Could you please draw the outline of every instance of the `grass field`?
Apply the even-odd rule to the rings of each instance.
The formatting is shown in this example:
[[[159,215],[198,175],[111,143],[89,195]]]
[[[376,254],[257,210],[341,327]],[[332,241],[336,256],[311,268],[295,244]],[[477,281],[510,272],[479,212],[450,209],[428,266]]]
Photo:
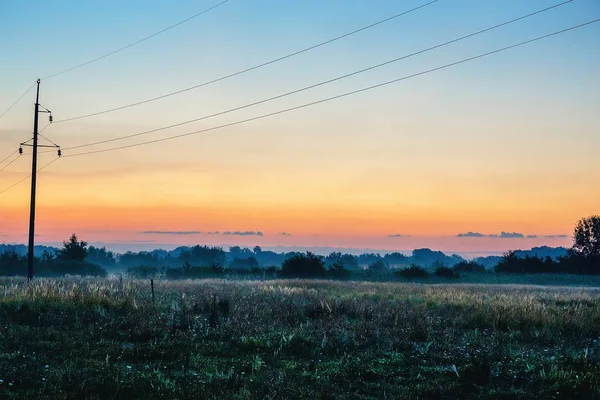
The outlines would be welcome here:
[[[155,281],[155,299],[153,303],[149,281],[108,279],[39,279],[28,285],[22,279],[0,279],[0,398],[46,399],[143,399],[165,398],[172,399],[263,399],[315,398],[332,399],[420,398],[425,399],[545,399],[600,398],[600,289],[577,287],[522,286],[516,285],[371,283],[316,281]]]

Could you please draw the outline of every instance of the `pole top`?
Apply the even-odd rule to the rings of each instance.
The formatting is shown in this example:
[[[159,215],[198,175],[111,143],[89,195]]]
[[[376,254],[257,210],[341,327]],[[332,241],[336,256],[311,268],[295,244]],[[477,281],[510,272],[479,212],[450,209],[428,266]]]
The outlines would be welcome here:
[[[37,82],[37,84],[40,84],[41,81],[38,77]]]

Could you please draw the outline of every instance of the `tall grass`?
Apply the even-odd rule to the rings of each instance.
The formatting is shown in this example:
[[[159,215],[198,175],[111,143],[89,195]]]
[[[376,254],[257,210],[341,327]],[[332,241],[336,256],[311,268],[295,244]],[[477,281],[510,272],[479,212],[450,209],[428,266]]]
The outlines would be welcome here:
[[[0,278],[0,398],[353,398],[540,398],[599,398],[600,383],[600,288],[508,285],[387,283],[310,280],[237,281],[229,280],[155,281],[156,296],[153,303],[149,281],[89,278],[39,279],[30,283],[16,278]]]

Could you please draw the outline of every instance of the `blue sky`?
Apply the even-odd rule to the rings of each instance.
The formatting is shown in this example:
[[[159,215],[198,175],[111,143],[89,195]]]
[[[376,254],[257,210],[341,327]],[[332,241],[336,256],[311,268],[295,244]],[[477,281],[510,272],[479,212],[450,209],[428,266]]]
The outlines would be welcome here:
[[[452,68],[320,106],[205,135],[97,156],[60,160],[48,173],[47,197],[41,197],[41,207],[47,207],[47,235],[61,235],[72,228],[55,221],[52,205],[141,208],[151,202],[160,218],[178,207],[199,207],[195,226],[155,226],[131,225],[130,231],[173,229],[294,231],[308,238],[317,232],[329,233],[334,242],[305,241],[314,245],[343,245],[343,225],[359,214],[355,237],[380,237],[400,231],[417,237],[453,237],[459,232],[475,231],[491,234],[502,231],[542,234],[568,234],[576,219],[599,209],[597,184],[600,180],[600,163],[597,159],[600,93],[600,23],[562,35]],[[428,1],[230,1],[219,8],[123,52],[42,83],[41,103],[61,119],[137,101],[210,80],[303,48],[420,5]],[[324,47],[223,82],[140,107],[51,127],[44,134],[67,147],[171,124],[273,96],[419,50],[558,3],[549,1],[441,1],[382,25]],[[47,76],[135,41],[213,5],[219,1],[108,1],[98,2],[0,1],[0,111],[12,103],[38,77]],[[600,17],[600,1],[576,0],[566,5],[466,41],[272,103],[161,133],[169,135],[200,129],[315,100],[407,75],[595,19]],[[31,134],[31,95],[0,120],[0,149],[12,149]],[[229,202],[242,226],[201,226],[203,213],[218,208]],[[23,186],[6,200],[5,211],[21,212],[26,190]],[[0,179],[2,187],[28,171],[25,162],[12,165]],[[262,210],[287,209],[261,227]],[[345,210],[329,221],[330,209]],[[466,249],[472,242],[453,244]],[[101,218],[111,220],[109,210]]]

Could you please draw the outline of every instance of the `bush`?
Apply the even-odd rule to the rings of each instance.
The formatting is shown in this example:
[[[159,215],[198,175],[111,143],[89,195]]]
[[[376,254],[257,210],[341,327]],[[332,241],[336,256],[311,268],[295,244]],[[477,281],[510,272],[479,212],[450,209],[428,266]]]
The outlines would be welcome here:
[[[456,270],[452,268],[443,266],[440,266],[435,269],[435,275],[440,277],[447,278],[458,278],[460,277],[460,273]]]
[[[234,269],[245,269],[249,270],[254,268],[258,268],[259,264],[257,260],[254,256],[249,256],[251,257],[241,258],[236,257],[229,263],[229,268]]]
[[[368,266],[368,270],[374,272],[379,272],[388,269],[388,265],[382,260],[380,259],[373,262]]]
[[[280,273],[280,276],[285,277],[310,278],[315,277],[323,277],[326,273],[324,265],[323,257],[314,254],[308,251],[306,254],[296,254],[285,260],[282,265]]]
[[[504,255],[495,268],[495,272],[514,273],[552,273],[560,271],[560,265],[551,258],[549,257],[542,259],[536,256],[532,256],[528,255],[524,257],[519,257],[513,250]]]
[[[351,274],[350,270],[349,270],[345,268],[343,263],[339,262],[337,262],[331,266],[328,271],[328,275],[332,277],[337,279],[341,279],[349,277]]]
[[[82,275],[103,277],[107,276],[107,271],[98,265],[83,261],[70,260],[56,259],[47,261],[39,262],[33,272],[40,276],[50,276],[73,275]],[[35,271],[37,268],[37,273]]]
[[[485,267],[482,265],[474,261],[462,261],[456,264],[453,267],[456,272],[474,273],[485,272]]]
[[[419,278],[425,278],[429,277],[429,273],[422,267],[413,263],[410,267],[399,269],[394,273],[401,277],[410,279]]]
[[[8,250],[0,254],[0,275],[6,276],[17,275],[27,275],[27,257],[19,254],[12,250]]]

